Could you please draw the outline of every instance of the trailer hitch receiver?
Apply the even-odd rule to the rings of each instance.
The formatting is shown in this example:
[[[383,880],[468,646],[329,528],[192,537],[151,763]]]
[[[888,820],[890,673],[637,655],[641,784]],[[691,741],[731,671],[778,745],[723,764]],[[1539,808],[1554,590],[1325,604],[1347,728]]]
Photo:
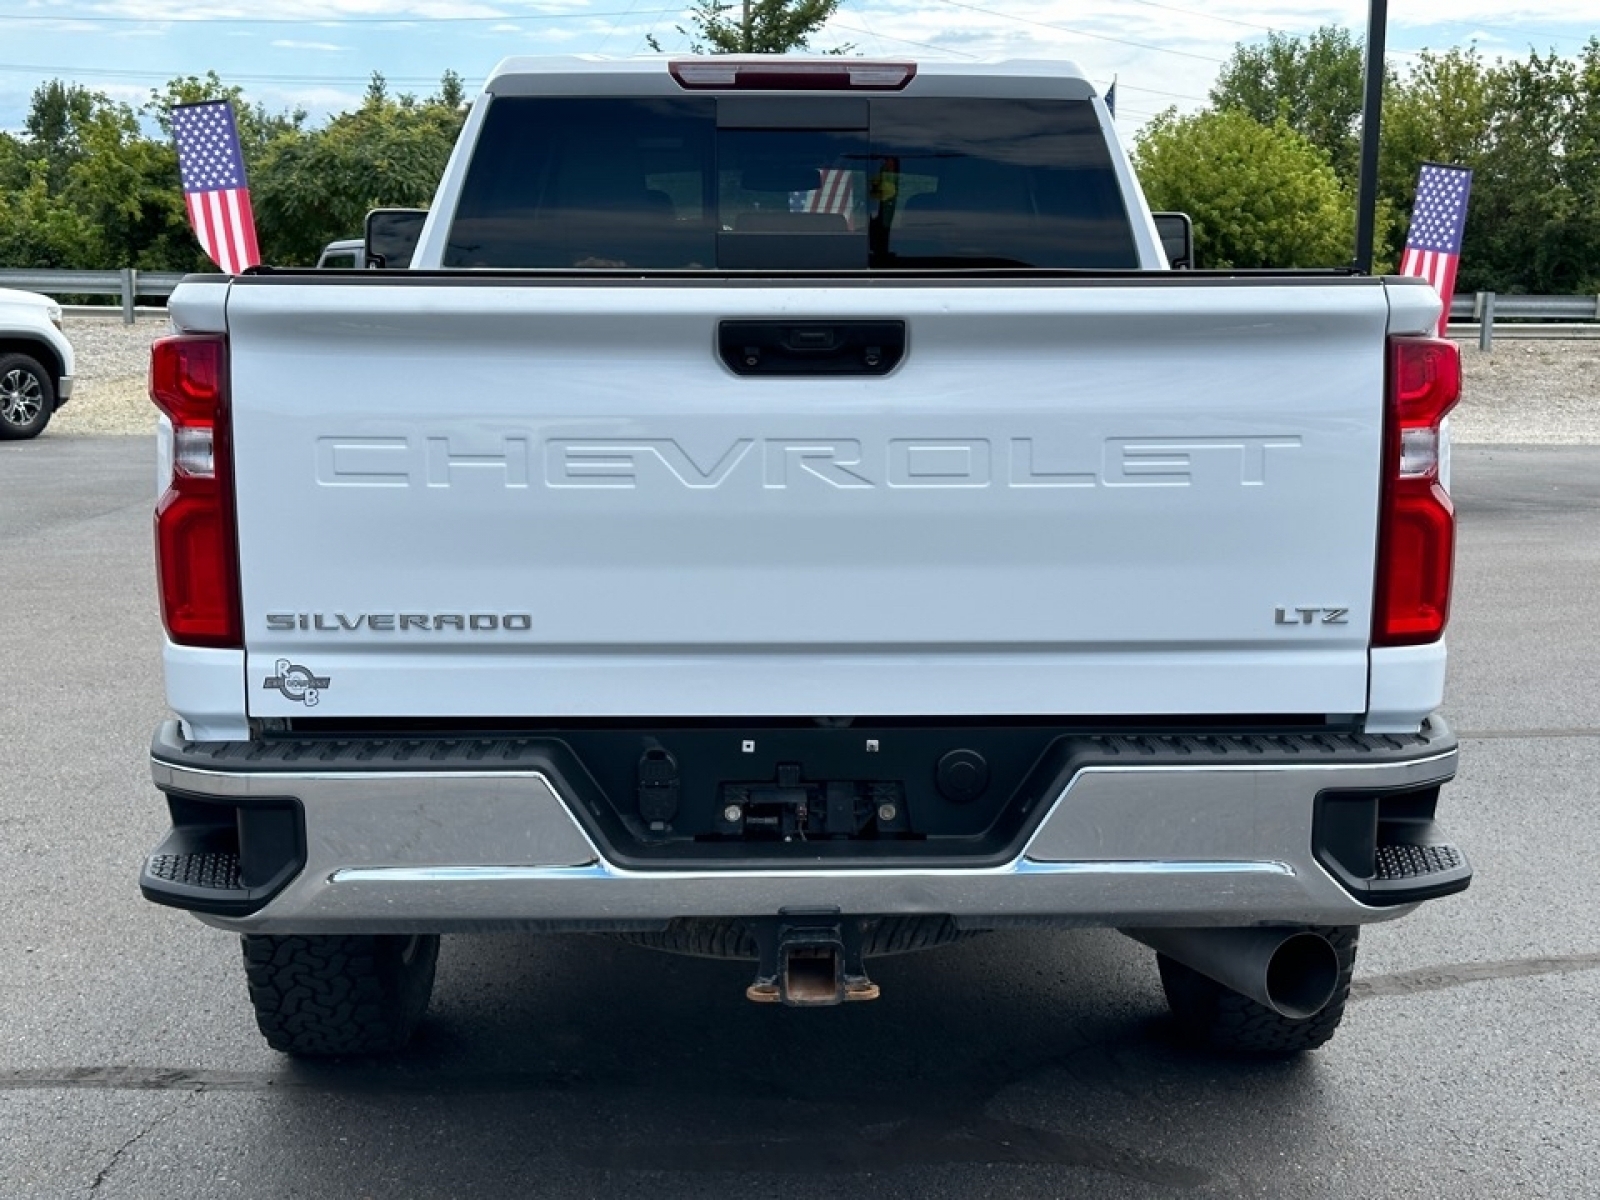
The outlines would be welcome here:
[[[843,918],[835,911],[783,911],[778,917],[753,920],[746,923],[760,950],[757,977],[747,989],[747,997],[757,1003],[778,1003],[793,1007],[821,1007],[878,998],[880,989],[866,975],[862,950],[863,938],[860,918]]]

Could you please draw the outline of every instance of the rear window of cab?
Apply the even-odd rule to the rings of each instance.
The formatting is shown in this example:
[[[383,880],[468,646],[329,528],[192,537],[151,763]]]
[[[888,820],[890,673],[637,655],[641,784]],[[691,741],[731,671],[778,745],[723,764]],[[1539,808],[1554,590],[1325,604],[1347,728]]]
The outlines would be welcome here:
[[[1127,268],[1138,266],[1132,227],[1098,122],[1089,101],[894,97],[693,96],[678,98],[554,98],[507,96],[493,99],[471,160],[442,263],[457,268],[704,270],[883,270],[958,267]]]

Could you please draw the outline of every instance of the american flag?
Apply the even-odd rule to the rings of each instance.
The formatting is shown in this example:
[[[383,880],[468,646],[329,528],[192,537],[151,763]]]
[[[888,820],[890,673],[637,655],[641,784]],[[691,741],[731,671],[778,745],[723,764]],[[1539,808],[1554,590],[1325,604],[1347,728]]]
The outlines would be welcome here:
[[[832,213],[841,215],[845,218],[847,226],[852,224],[854,201],[854,171],[849,169],[825,168],[820,171],[819,187],[811,192],[805,203],[803,211],[815,213]]]
[[[1400,269],[1402,275],[1426,278],[1445,302],[1438,329],[1439,337],[1445,334],[1461,249],[1472,171],[1461,167],[1424,163],[1421,169],[1412,216]]]
[[[234,274],[261,263],[241,148],[230,103],[221,100],[175,106],[172,112],[172,127],[189,219],[208,257],[225,273]]]

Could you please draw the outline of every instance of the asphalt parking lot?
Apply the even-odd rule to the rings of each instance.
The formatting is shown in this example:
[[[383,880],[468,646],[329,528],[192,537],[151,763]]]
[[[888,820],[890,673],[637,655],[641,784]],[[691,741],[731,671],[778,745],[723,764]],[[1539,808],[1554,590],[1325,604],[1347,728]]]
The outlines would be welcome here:
[[[143,754],[163,708],[149,545],[154,451],[147,437],[79,437],[0,445],[0,1108],[0,1197],[824,1196],[919,1197],[1591,1197],[1600,1194],[1600,871],[1600,635],[1600,446],[1464,446],[1454,456],[1461,534],[1447,714],[1464,741],[1462,776],[1446,795],[1441,818],[1479,872],[1471,891],[1365,932],[1350,1015],[1329,1047],[1294,1063],[1238,1063],[1172,1045],[1152,955],[1112,932],[1012,932],[879,964],[880,1002],[804,1013],[748,1005],[744,965],[674,958],[595,939],[500,935],[446,939],[431,1018],[415,1051],[398,1061],[305,1067],[267,1050],[252,1026],[234,939],[139,899],[136,867],[166,824]]]

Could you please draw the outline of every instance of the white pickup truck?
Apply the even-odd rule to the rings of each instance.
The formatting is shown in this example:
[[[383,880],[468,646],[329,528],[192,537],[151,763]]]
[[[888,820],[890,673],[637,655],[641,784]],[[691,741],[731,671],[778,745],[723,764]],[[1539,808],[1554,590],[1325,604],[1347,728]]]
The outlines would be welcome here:
[[[1460,391],[1457,350],[1434,335],[1440,300],[1424,282],[1339,271],[1174,273],[1101,99],[1072,65],[720,59],[504,62],[473,108],[407,270],[189,278],[170,299],[175,332],[152,352],[167,485],[156,513],[170,720],[154,736],[153,768],[172,826],[141,872],[144,894],[242,936],[250,997],[269,1043],[294,1055],[363,1053],[400,1046],[426,1011],[441,934],[490,929],[611,934],[671,950],[751,959],[750,999],[808,1006],[874,998],[871,958],[1005,927],[1114,926],[1154,948],[1176,1022],[1202,1042],[1294,1054],[1331,1037],[1349,992],[1358,928],[1468,886],[1471,867],[1433,821],[1458,748],[1440,716],[1453,550],[1446,418]]]

